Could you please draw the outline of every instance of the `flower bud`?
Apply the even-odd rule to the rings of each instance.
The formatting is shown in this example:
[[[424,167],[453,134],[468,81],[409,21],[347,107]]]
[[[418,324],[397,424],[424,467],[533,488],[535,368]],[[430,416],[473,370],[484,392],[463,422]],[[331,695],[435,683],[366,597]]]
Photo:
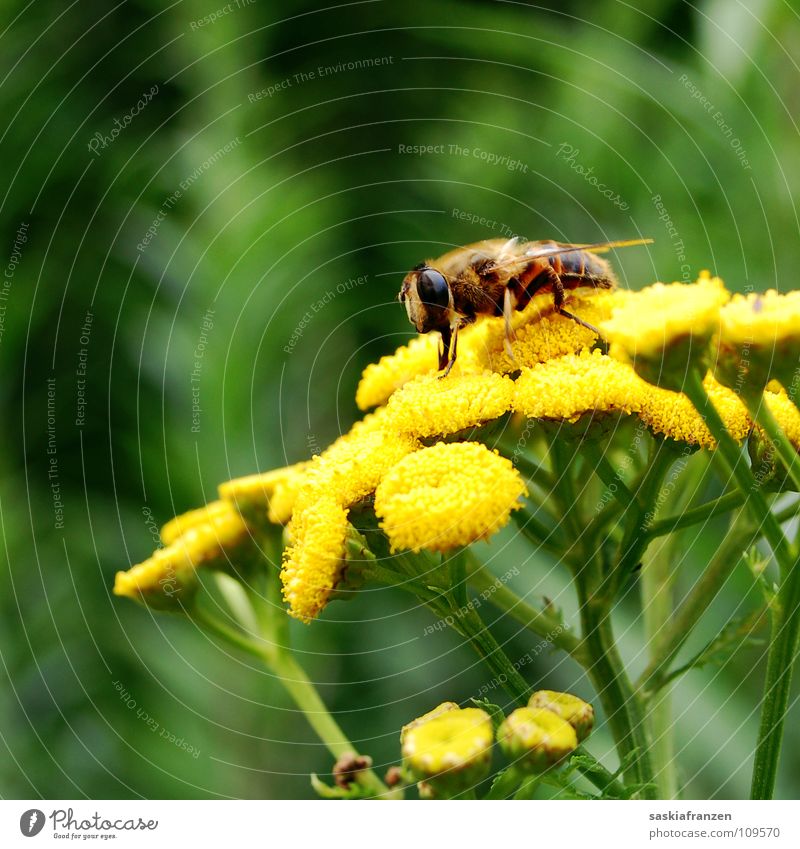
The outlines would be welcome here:
[[[420,783],[420,794],[425,798],[451,798],[473,787],[487,776],[490,764],[493,739],[492,724],[489,715],[479,708],[453,709],[446,708],[431,719],[429,714],[405,727],[401,736],[404,765]]]
[[[517,709],[504,720],[497,732],[498,741],[504,753],[517,767],[530,772],[541,772],[557,764],[575,750],[578,744],[577,735],[572,725],[552,710],[538,707],[526,707]]]
[[[542,690],[534,693],[529,699],[528,708],[546,708],[557,714],[571,725],[576,734],[578,742],[582,742],[591,733],[594,723],[594,710],[592,705],[573,695],[566,693],[546,690]]]

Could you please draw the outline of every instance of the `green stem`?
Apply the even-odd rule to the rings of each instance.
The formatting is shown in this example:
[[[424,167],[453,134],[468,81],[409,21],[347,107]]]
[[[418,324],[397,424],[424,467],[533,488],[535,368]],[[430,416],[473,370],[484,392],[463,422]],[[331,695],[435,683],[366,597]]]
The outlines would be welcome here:
[[[782,429],[769,408],[764,396],[756,396],[745,392],[742,396],[754,421],[763,428],[775,448],[779,457],[786,468],[795,490],[800,491],[800,461],[797,451]]]
[[[597,692],[603,707],[621,759],[627,764],[626,779],[630,782],[643,785],[641,792],[645,798],[655,799],[653,771],[642,706],[626,674],[614,640],[609,609],[602,597],[591,589],[586,574],[579,574],[577,578],[584,643],[590,662],[587,672]]]
[[[198,605],[189,615],[192,620],[210,632],[262,661],[279,680],[334,758],[357,751],[328,710],[312,682],[299,664],[289,652],[263,640],[254,640],[217,619]],[[359,774],[358,781],[367,791],[377,795],[385,795],[389,790],[372,770],[365,770]]]
[[[746,502],[757,525],[763,528],[763,532],[773,551],[780,570],[780,583],[773,610],[772,633],[767,662],[761,718],[754,762],[751,790],[751,799],[767,799],[773,796],[782,741],[785,718],[789,700],[792,673],[800,630],[800,570],[776,517],[771,511],[749,468],[741,460],[741,454],[710,401],[698,373],[691,373],[685,391],[706,421],[725,463],[747,498]],[[761,416],[765,430],[773,429],[773,441],[782,458],[788,441],[767,409],[766,415],[758,408],[756,418]],[[786,468],[792,473],[796,468],[796,458],[791,456]]]
[[[618,472],[614,470],[604,451],[588,440],[583,445],[584,452],[591,461],[594,471],[609,491],[623,507],[627,507],[634,499],[633,494]]]
[[[645,632],[650,658],[656,657],[660,654],[665,632],[673,617],[671,559],[669,555],[672,547],[667,543],[656,548],[652,545],[643,554],[643,566],[641,574],[641,590]],[[676,769],[670,691],[666,687],[646,705],[652,740],[652,758],[657,767],[655,778],[659,799],[673,799],[678,797],[678,785]]]
[[[461,609],[452,626],[461,633],[484,661],[497,680],[518,705],[525,705],[530,695],[531,689],[516,667],[510,660],[485,625],[482,619],[474,609]]]
[[[791,559],[787,541],[775,517],[742,456],[741,450],[728,431],[722,419],[707,394],[699,370],[690,370],[683,390],[704,420],[717,444],[716,456],[720,458],[729,475],[734,478],[745,499],[746,504],[757,526],[762,528],[764,535],[771,547],[779,564],[787,569]]]
[[[635,493],[635,498],[628,507],[627,515],[622,515],[625,522],[625,532],[619,547],[616,564],[607,579],[606,591],[610,603],[615,599],[620,589],[641,559],[650,539],[648,532],[649,527],[648,512],[655,509],[657,489],[661,484],[667,470],[676,458],[674,447],[665,441],[658,441],[654,443],[649,465]]]
[[[751,526],[743,530],[738,530],[743,521],[741,509],[732,516],[729,531],[719,548],[663,633],[654,655],[637,683],[637,689],[645,699],[656,693],[669,676],[669,667],[696,625],[741,559],[742,552],[751,544],[755,534]]]
[[[760,726],[754,762],[751,791],[751,799],[769,799],[773,796],[778,767],[785,720],[789,702],[793,667],[797,656],[800,627],[800,561],[794,564],[793,568],[782,580],[776,597],[772,622],[772,633],[767,662]]]
[[[561,619],[538,609],[523,600],[500,579],[492,573],[470,552],[467,562],[468,583],[483,597],[538,636],[544,638],[553,645],[568,653],[581,663],[585,663],[585,658],[582,653],[580,640],[569,632]]]
[[[737,490],[728,493],[699,506],[682,512],[678,515],[654,522],[649,528],[648,535],[651,539],[666,535],[702,522],[709,520],[714,517],[732,510],[744,503],[745,498],[741,492]]]

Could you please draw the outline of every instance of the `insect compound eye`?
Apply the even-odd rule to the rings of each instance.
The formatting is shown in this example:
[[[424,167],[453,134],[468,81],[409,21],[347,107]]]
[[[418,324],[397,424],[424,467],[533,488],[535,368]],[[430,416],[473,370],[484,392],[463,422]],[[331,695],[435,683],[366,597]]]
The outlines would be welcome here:
[[[430,268],[425,268],[419,274],[417,281],[417,292],[420,299],[425,305],[437,307],[444,309],[449,305],[450,297],[450,293],[448,284],[444,276],[439,272]]]

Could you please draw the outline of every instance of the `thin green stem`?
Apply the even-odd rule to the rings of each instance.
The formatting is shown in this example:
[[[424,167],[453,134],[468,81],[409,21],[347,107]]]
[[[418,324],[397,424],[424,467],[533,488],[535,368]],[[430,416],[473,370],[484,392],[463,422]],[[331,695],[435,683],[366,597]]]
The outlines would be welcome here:
[[[652,544],[643,554],[643,565],[641,575],[641,588],[644,624],[648,650],[651,658],[659,655],[665,631],[671,621],[673,613],[672,593],[671,546],[666,542],[657,547]],[[647,705],[647,713],[652,739],[652,756],[655,766],[655,778],[659,799],[673,799],[678,797],[677,772],[675,766],[674,735],[671,705],[671,695],[665,686],[660,693]]]
[[[751,799],[769,799],[773,796],[779,761],[786,715],[788,709],[793,668],[797,655],[800,630],[800,562],[796,562],[792,570],[782,579],[776,600],[772,623],[772,633],[767,662],[761,718],[752,776]]]
[[[752,526],[744,526],[743,510],[739,509],[732,517],[728,533],[698,580],[663,632],[655,653],[637,683],[636,688],[646,699],[657,692],[669,676],[669,667],[696,625],[741,559],[742,552],[751,544],[755,536]]]
[[[480,594],[479,598],[487,600],[506,613],[535,634],[568,653],[581,663],[585,662],[580,640],[568,630],[561,619],[536,608],[519,597],[503,580],[492,573],[471,553],[467,563],[468,582]]]
[[[800,491],[800,460],[797,451],[782,429],[769,408],[764,396],[757,396],[745,392],[742,397],[747,406],[752,418],[763,428],[782,462],[785,466],[795,489]]]
[[[518,705],[525,705],[530,695],[531,689],[516,667],[509,659],[488,629],[475,609],[462,609],[454,620],[453,627],[466,638],[485,663],[495,677],[497,683],[501,685]]]
[[[727,471],[735,480],[745,499],[746,504],[756,524],[762,531],[782,568],[787,567],[791,560],[787,541],[777,521],[743,457],[740,449],[729,433],[722,419],[707,394],[699,371],[693,370],[688,373],[684,387],[684,391],[706,423],[717,444],[716,456],[720,458]]]
[[[577,576],[584,644],[590,662],[587,671],[602,704],[621,759],[627,764],[626,778],[629,782],[641,784],[643,797],[651,799],[655,797],[653,771],[642,706],[626,674],[614,640],[608,604],[589,583],[590,576],[584,573]]]
[[[678,515],[666,518],[653,523],[648,530],[648,537],[652,539],[663,536],[708,520],[722,514],[729,512],[744,503],[745,498],[741,492],[737,490],[725,494],[704,504],[682,512]]]
[[[597,475],[608,490],[624,509],[635,499],[633,494],[618,472],[614,470],[604,451],[587,439],[583,446],[583,451],[591,461],[592,469]]]
[[[278,679],[334,758],[356,752],[356,748],[327,709],[313,683],[291,653],[263,640],[256,640],[220,621],[198,605],[189,615],[201,627],[262,661]],[[358,781],[367,791],[376,795],[385,795],[389,790],[372,770],[363,770],[358,777]]]
[[[624,516],[625,530],[619,549],[615,566],[606,580],[604,591],[608,596],[609,602],[613,602],[619,591],[641,559],[650,539],[648,535],[649,523],[653,516],[648,514],[653,510],[657,500],[657,491],[662,482],[667,470],[676,458],[674,447],[663,441],[655,443],[649,465],[635,493],[635,497]]]
[[[772,799],[778,769],[785,719],[788,708],[794,663],[797,656],[800,627],[800,561],[781,565],[781,578],[773,607],[771,640],[768,654],[760,725],[752,778],[751,797],[755,799]],[[754,420],[762,427],[786,469],[795,488],[800,490],[800,463],[797,452],[770,410],[764,398],[746,392],[743,397]]]

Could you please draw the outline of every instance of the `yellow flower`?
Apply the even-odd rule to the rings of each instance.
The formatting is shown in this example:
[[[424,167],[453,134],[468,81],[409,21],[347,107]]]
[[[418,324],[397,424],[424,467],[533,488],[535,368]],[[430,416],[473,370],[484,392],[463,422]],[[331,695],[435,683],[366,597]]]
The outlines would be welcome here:
[[[405,386],[391,397],[385,409],[388,426],[396,431],[421,438],[451,434],[477,426],[500,417],[510,409],[514,393],[514,385],[510,378],[489,372],[479,374],[456,376],[451,375],[444,379],[434,375],[419,377]]]
[[[378,362],[368,365],[364,371],[356,392],[356,403],[361,410],[384,404],[395,391],[416,376],[435,372],[438,367],[438,348],[441,342],[438,334],[430,333],[413,338],[406,346],[399,347],[394,354],[382,357]]]
[[[531,418],[563,419],[574,422],[583,414],[618,411],[630,414],[640,409],[644,385],[630,367],[596,351],[567,355],[530,368],[524,368],[516,383],[514,409]]]
[[[679,391],[688,368],[700,366],[706,362],[709,340],[719,326],[721,309],[730,296],[720,279],[704,272],[694,284],[673,283],[669,284],[657,283],[632,295],[625,304],[615,309],[611,318],[601,323],[600,328],[606,339],[612,343],[611,354],[624,361],[631,362],[638,373],[648,382]]]
[[[346,510],[331,497],[321,497],[315,503],[313,508],[293,517],[290,529],[292,543],[285,551],[281,576],[284,598],[289,605],[289,611],[291,615],[307,623],[317,616],[324,607],[340,578],[345,560],[345,550],[348,526]]]
[[[534,692],[528,701],[528,708],[545,708],[555,713],[570,724],[575,731],[578,742],[583,741],[590,733],[594,724],[594,710],[592,705],[573,695],[567,693],[545,690]]]
[[[406,727],[401,747],[404,763],[418,781],[424,782],[431,795],[438,797],[450,797],[473,787],[485,777],[489,770],[493,740],[492,723],[488,714],[477,708],[466,708],[446,711],[415,725]]]
[[[684,443],[714,449],[716,443],[702,418],[686,395],[649,385],[643,396],[639,416],[654,432]],[[746,409],[734,392],[722,386],[709,373],[704,380],[704,386],[714,406],[734,439],[740,442],[747,437],[752,425]]]
[[[797,491],[786,466],[778,455],[772,442],[760,426],[756,426],[753,430],[748,445],[753,473],[758,484],[771,491]],[[800,451],[800,412],[781,387],[778,392],[768,391],[763,392],[763,401],[796,450]]]
[[[375,511],[394,550],[409,549],[417,552],[424,548],[441,552],[486,538],[507,524],[512,510],[520,506],[518,499],[527,492],[522,479],[511,462],[481,444],[480,443],[440,443],[408,455],[389,471],[379,484],[375,494]]]
[[[298,494],[294,509],[296,513],[306,508],[322,496],[331,497],[344,507],[351,506],[372,493],[385,472],[417,447],[416,441],[400,433],[393,432],[387,429],[370,427],[361,422],[348,434],[338,440],[321,455],[313,459],[304,473],[302,486]]]
[[[552,710],[539,707],[525,707],[517,709],[504,720],[497,732],[498,742],[506,755],[519,768],[534,772],[541,772],[557,764],[577,748],[578,738],[572,725]]]
[[[714,365],[716,375],[720,381],[740,392],[748,390],[760,392],[773,377],[786,385],[796,382],[800,363],[800,292],[796,291],[783,294],[770,290],[763,294],[734,295],[731,301],[721,310],[718,343],[717,360]]]
[[[764,393],[764,400],[767,406],[790,441],[800,451],[800,412],[784,390],[778,392],[772,392],[768,391]]]
[[[440,704],[436,707],[402,727],[400,737],[402,746],[406,736],[411,730],[449,711],[460,710],[459,704],[449,701]]]
[[[156,551],[150,558],[124,572],[118,572],[115,579],[114,594],[126,596],[160,609],[175,609],[190,600],[197,587],[196,571],[200,568],[227,572],[234,561],[238,567],[255,552],[247,526],[237,512],[226,503],[223,509],[217,501],[207,507],[192,511],[168,523],[162,531],[162,538],[172,540],[167,546]],[[205,513],[206,521],[201,518]]]
[[[597,340],[597,333],[553,311],[553,295],[546,294],[534,297],[525,309],[515,314],[512,323],[516,337],[511,344],[514,360],[510,359],[504,349],[505,329],[503,319],[490,319],[477,329],[482,331],[482,339],[477,333],[470,340],[470,348],[476,360],[494,371],[504,373],[515,372],[522,366],[534,366],[552,359],[590,349]],[[614,308],[620,307],[628,301],[631,293],[625,290],[582,290],[569,300],[569,311],[594,326],[610,317]]]
[[[341,577],[345,558],[345,544],[348,530],[347,509],[372,493],[385,473],[418,446],[415,440],[384,428],[386,414],[382,411],[365,418],[309,463],[301,473],[302,479],[297,485],[288,532],[292,543],[285,553],[282,573],[283,593],[291,615],[305,622],[314,618],[325,606]]]
[[[505,328],[504,318],[482,317],[459,332],[457,361],[451,374],[456,376],[478,374],[487,369],[502,373],[514,372],[522,365],[532,365],[563,354],[574,353],[589,347],[596,341],[596,334],[571,320],[554,313],[552,293],[534,297],[524,309],[513,314],[512,323],[516,337],[512,344],[515,360],[511,362],[504,350]],[[412,338],[409,343],[364,370],[356,395],[356,402],[361,410],[383,404],[400,388],[418,376],[436,374],[440,339],[436,332]],[[609,317],[613,308],[625,302],[629,293],[623,290],[580,290],[569,301],[569,310],[593,325]]]
[[[308,462],[301,462],[293,465],[258,474],[254,474],[232,480],[219,485],[218,490],[221,499],[232,504],[242,511],[259,518],[263,516],[269,511],[275,518],[270,517],[270,521],[282,524],[283,512],[272,509],[272,501],[279,492],[284,498],[288,487],[301,480],[302,474],[308,466]]]
[[[160,537],[164,544],[168,545],[174,542],[181,536],[193,528],[204,525],[213,524],[218,520],[224,524],[235,516],[235,511],[226,501],[214,501],[200,508],[194,509],[178,516],[167,522],[160,530]]]

